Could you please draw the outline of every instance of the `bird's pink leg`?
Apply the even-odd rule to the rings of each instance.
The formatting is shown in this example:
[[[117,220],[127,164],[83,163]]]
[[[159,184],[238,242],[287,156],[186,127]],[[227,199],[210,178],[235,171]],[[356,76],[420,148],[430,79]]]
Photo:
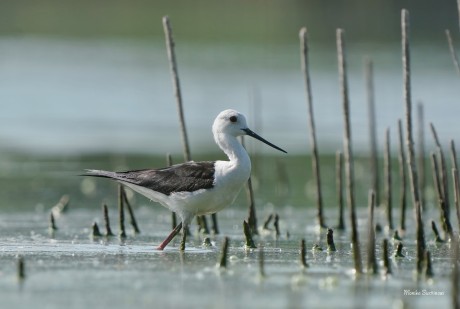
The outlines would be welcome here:
[[[179,223],[167,237],[157,248],[157,250],[163,250],[169,243],[180,231],[182,227],[182,223],[183,222]]]

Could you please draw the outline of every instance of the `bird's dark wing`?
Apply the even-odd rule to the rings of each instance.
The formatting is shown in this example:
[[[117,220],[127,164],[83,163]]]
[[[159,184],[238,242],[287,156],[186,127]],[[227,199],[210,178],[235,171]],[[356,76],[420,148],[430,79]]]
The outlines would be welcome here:
[[[87,176],[105,177],[134,184],[140,186],[168,195],[175,192],[192,192],[201,189],[211,189],[214,185],[215,161],[194,162],[192,161],[186,163],[174,165],[173,166],[159,169],[149,169],[120,172],[111,172],[92,170],[88,170]]]

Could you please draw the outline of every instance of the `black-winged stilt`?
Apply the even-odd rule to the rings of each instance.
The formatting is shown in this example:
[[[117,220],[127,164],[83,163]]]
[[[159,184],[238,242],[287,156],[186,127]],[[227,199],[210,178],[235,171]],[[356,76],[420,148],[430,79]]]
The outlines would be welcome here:
[[[188,162],[171,166],[166,168],[138,170],[123,172],[114,172],[98,170],[87,170],[86,176],[104,177],[115,180],[137,192],[175,212],[181,217],[181,222],[156,249],[163,250],[167,245],[179,232],[181,228],[185,229],[195,216],[215,213],[223,209],[234,201],[237,195],[250,176],[251,168],[251,162],[248,154],[237,138],[238,136],[247,135],[257,139],[272,147],[285,153],[285,151],[264,139],[248,128],[245,116],[237,111],[229,109],[221,112],[216,118],[212,127],[214,138],[217,144],[228,157],[229,161],[219,161]],[[186,233],[182,233],[181,250],[184,250]]]

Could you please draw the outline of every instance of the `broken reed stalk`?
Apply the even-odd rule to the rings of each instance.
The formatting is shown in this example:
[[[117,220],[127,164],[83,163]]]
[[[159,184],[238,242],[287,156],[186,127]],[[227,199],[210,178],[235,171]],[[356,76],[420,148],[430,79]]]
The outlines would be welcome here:
[[[436,144],[439,155],[438,157],[440,161],[439,178],[441,181],[441,187],[443,198],[445,202],[444,207],[445,214],[447,217],[447,221],[449,221],[450,213],[450,202],[448,188],[448,178],[446,164],[445,156],[435,129],[434,125],[430,122],[430,127]]]
[[[446,204],[445,197],[443,193],[441,180],[440,176],[440,172],[438,166],[435,154],[431,152],[431,159],[433,170],[433,174],[434,184],[436,191],[438,199],[438,204],[440,212],[440,221],[442,222],[442,226],[445,233],[450,237],[452,234],[452,227],[448,216],[446,213]]]
[[[422,102],[418,102],[417,107],[417,124],[418,146],[418,171],[419,179],[418,177],[419,185],[419,190],[420,196],[419,196],[422,207],[424,207],[426,198],[425,197],[426,186],[425,159],[425,130],[424,111],[424,107]]]
[[[383,241],[383,257],[384,271],[385,275],[391,274],[392,272],[391,266],[389,258],[389,248],[388,239],[385,238]]]
[[[354,266],[357,274],[362,274],[362,267],[360,250],[359,245],[359,237],[357,228],[355,207],[354,194],[354,176],[353,159],[351,139],[350,112],[349,105],[348,85],[345,55],[345,50],[344,33],[343,29],[337,29],[336,35],[337,39],[338,65],[340,85],[343,103],[344,127],[344,148],[345,170],[347,186],[347,202],[349,206],[352,230],[351,235],[353,248]]]
[[[456,151],[455,144],[453,140],[451,140],[450,146],[451,150],[452,172],[454,188],[454,200],[456,208],[457,219],[460,230],[460,198],[459,175],[458,168]]]
[[[454,45],[453,40],[451,36],[450,32],[447,28],[445,31],[445,33],[446,35],[449,48],[449,49],[453,63],[454,66],[458,74],[460,74],[460,66],[456,51]]]
[[[299,33],[301,54],[301,67],[304,74],[306,94],[308,110],[308,116],[310,136],[310,143],[312,155],[311,158],[312,169],[315,180],[316,186],[317,221],[321,228],[325,228],[326,224],[324,219],[322,193],[321,187],[320,166],[318,151],[317,146],[316,131],[314,119],[313,103],[308,57],[308,34],[306,28],[301,28]]]
[[[435,221],[432,220],[431,222],[432,230],[435,236],[435,242],[439,243],[443,243],[444,241],[440,236],[439,232],[436,225]]]
[[[394,257],[398,258],[402,258],[405,257],[403,253],[402,254],[403,244],[402,242],[398,242],[397,247],[394,254]]]
[[[105,224],[106,232],[105,236],[109,237],[110,236],[114,236],[113,232],[112,231],[110,226],[110,222],[108,212],[108,208],[106,204],[104,204],[103,207],[103,215]]]
[[[457,171],[454,167],[452,170],[452,172],[454,180],[454,194],[455,198],[456,210],[459,228],[460,229],[460,185],[459,176],[458,169]]]
[[[221,253],[219,266],[222,268],[226,268],[227,266],[227,259],[229,243],[229,238],[227,237],[225,237],[224,240],[222,247],[222,249]]]
[[[49,227],[50,231],[55,231],[57,230],[57,226],[56,225],[54,216],[52,212],[51,211],[49,218]]]
[[[276,213],[274,216],[274,224],[276,236],[278,238],[280,236],[279,221],[279,215]]]
[[[429,250],[426,250],[425,253],[425,269],[424,274],[425,272],[425,278],[428,279],[432,278],[434,275],[434,273],[432,267],[431,259],[431,255]]]
[[[126,238],[126,235],[124,219],[124,208],[123,191],[122,186],[120,183],[118,186],[118,202],[119,222],[119,237],[122,238]]]
[[[306,260],[306,244],[305,239],[301,239],[300,246],[300,263],[303,268],[307,268],[309,266]]]
[[[371,155],[370,160],[370,165],[372,181],[372,188],[375,193],[376,206],[379,206],[380,196],[379,172],[378,163],[377,143],[376,121],[375,102],[374,79],[373,66],[373,62],[370,58],[366,58],[364,63],[365,69],[365,76],[366,90],[368,110],[369,128],[370,152]]]
[[[406,186],[406,178],[407,180],[405,165],[404,143],[402,122],[400,118],[398,121],[399,145],[399,153],[398,157],[399,165],[399,177],[401,182],[400,187],[400,230],[405,232],[406,227],[405,223],[406,215],[406,205],[407,207],[406,198],[407,193]],[[423,161],[424,159],[422,155]]]
[[[411,91],[410,68],[410,56],[409,33],[409,13],[405,8],[401,12],[402,45],[403,82],[403,96],[405,104],[406,143],[407,151],[407,162],[408,168],[413,201],[416,226],[417,243],[416,247],[417,253],[417,272],[421,274],[423,265],[424,255],[425,247],[426,249],[421,209],[422,207],[419,196],[418,180],[416,167],[414,146],[412,128],[412,112]]]
[[[263,229],[267,230],[271,229],[268,226],[269,224],[273,218],[273,214],[270,214],[265,221],[263,225]]]
[[[137,221],[135,217],[134,212],[130,203],[127,196],[124,186],[121,186],[121,189],[124,202],[127,207],[130,218],[130,223],[134,230],[135,234],[139,234],[140,232],[140,230],[138,226]]]
[[[253,249],[257,248],[253,240],[252,235],[250,228],[250,227],[247,221],[243,221],[243,230],[245,237],[245,248]]]
[[[370,190],[369,194],[369,198],[368,229],[368,236],[367,253],[368,257],[367,264],[367,269],[368,273],[374,274],[378,274],[378,267],[376,255],[375,240],[374,212],[375,206],[375,192],[372,190]]]
[[[187,134],[183,109],[183,104],[181,91],[176,59],[175,50],[175,44],[173,39],[172,30],[168,16],[164,16],[162,21],[163,21],[168,59],[170,64],[170,68],[171,72],[174,90],[174,94],[176,99],[178,113],[181,131],[182,141],[184,153],[184,160],[187,162],[191,160],[190,150],[189,145]]]
[[[327,234],[327,249],[329,252],[333,252],[337,251],[335,245],[333,235],[333,230],[329,228],[328,227]]]
[[[92,237],[99,237],[103,235],[100,232],[98,224],[95,221],[92,226]]]
[[[393,229],[392,210],[392,182],[391,173],[392,167],[391,162],[390,139],[390,130],[388,127],[385,132],[384,161],[384,168],[385,190],[385,195],[386,211],[388,224],[388,228],[391,230]]]
[[[341,151],[337,151],[336,154],[336,182],[337,200],[339,208],[339,213],[338,224],[337,229],[342,230],[346,229],[345,228],[344,212],[343,191],[343,156]]]

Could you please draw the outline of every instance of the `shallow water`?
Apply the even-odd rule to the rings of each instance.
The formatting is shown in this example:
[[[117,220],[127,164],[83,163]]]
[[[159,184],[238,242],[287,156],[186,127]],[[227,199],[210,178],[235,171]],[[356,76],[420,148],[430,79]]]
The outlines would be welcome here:
[[[280,212],[281,237],[275,238],[273,229],[256,238],[257,245],[263,245],[266,277],[259,276],[259,249],[245,251],[241,223],[247,212],[228,208],[218,215],[221,235],[211,235],[213,247],[205,248],[201,246],[203,235],[197,233],[193,224],[185,253],[179,252],[177,239],[162,252],[154,249],[170,230],[169,215],[167,211],[145,205],[135,209],[142,234],[134,235],[127,224],[128,236],[123,242],[117,238],[90,238],[90,225],[96,220],[102,228],[100,211],[73,207],[56,219],[58,230],[52,235],[48,234],[48,211],[21,212],[3,215],[1,219],[0,254],[2,261],[0,268],[0,297],[5,308],[66,308],[99,307],[122,308],[128,307],[147,308],[153,307],[172,308],[200,307],[205,308],[239,308],[243,307],[290,308],[320,307],[325,308],[376,308],[401,307],[403,303],[416,308],[450,307],[450,269],[449,244],[438,245],[429,240],[428,247],[432,254],[435,277],[431,280],[414,280],[415,244],[410,232],[403,241],[405,258],[392,259],[392,275],[364,276],[357,280],[353,274],[349,232],[335,231],[336,253],[310,250],[316,242],[326,249],[325,230],[319,232],[312,222],[313,212],[300,209]],[[227,269],[219,269],[217,265],[224,236],[231,237]],[[306,238],[308,269],[302,269],[299,264],[299,240]],[[18,256],[24,257],[26,278],[21,282],[15,277]],[[404,290],[435,292],[445,293],[443,296],[404,296]],[[362,243],[366,239],[364,230],[366,214],[364,210],[359,212]],[[377,236],[377,257],[381,265],[381,244],[385,234],[380,232]],[[111,209],[112,230],[117,231],[115,211]],[[326,213],[330,222],[336,221],[330,208]],[[259,212],[259,220],[266,214]]]

